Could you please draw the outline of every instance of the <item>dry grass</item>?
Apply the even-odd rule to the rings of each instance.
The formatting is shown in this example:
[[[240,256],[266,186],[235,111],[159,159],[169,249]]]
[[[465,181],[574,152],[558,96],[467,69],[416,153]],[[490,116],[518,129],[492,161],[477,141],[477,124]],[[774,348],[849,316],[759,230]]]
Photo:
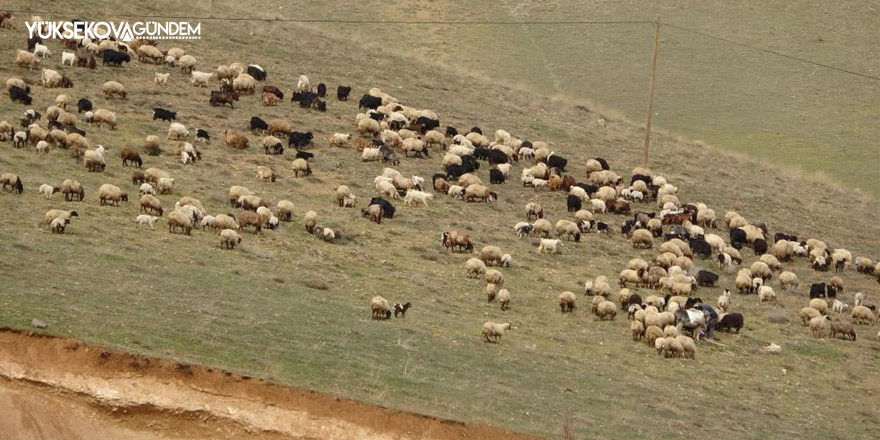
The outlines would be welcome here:
[[[155,90],[151,72],[166,68],[133,64],[120,69],[61,69],[55,57],[45,63],[72,76],[78,87],[64,92],[118,112],[118,131],[87,127],[89,138],[112,148],[106,173],[90,174],[61,150],[44,157],[27,150],[0,149],[0,168],[23,175],[27,190],[23,196],[0,195],[6,234],[0,244],[0,273],[5,281],[0,300],[0,324],[23,327],[35,317],[48,321],[50,331],[122,348],[261,374],[274,380],[332,392],[381,405],[467,421],[481,421],[554,437],[561,437],[560,416],[570,410],[580,437],[619,438],[655,431],[661,437],[701,438],[709,430],[718,438],[872,438],[880,419],[871,390],[879,384],[877,342],[860,326],[858,343],[812,339],[796,317],[807,291],[786,295],[780,306],[759,305],[755,296],[734,296],[733,309],[747,315],[742,336],[720,336],[728,348],[701,345],[696,361],[659,359],[649,347],[631,342],[626,319],[600,323],[587,314],[589,299],[581,297],[577,314],[561,317],[554,300],[562,289],[579,292],[586,277],[615,274],[633,257],[653,258],[652,251],[634,251],[619,234],[587,236],[580,244],[567,243],[560,256],[538,255],[529,240],[517,240],[511,230],[526,202],[539,199],[552,221],[568,217],[563,194],[534,192],[513,182],[492,187],[502,199],[496,204],[466,204],[437,196],[429,209],[398,206],[398,215],[379,226],[335,205],[335,186],[346,183],[363,201],[373,194],[371,182],[382,166],[361,162],[355,151],[326,148],[330,132],[352,132],[357,102],[329,100],[326,115],[302,110],[287,103],[268,110],[248,96],[234,110],[207,106],[207,90],[191,88],[186,77],[175,71],[167,88]],[[375,85],[416,107],[435,109],[445,123],[461,128],[479,125],[489,132],[501,127],[522,138],[550,141],[555,151],[570,158],[570,173],[583,181],[583,161],[600,154],[624,175],[638,164],[643,130],[620,120],[598,128],[596,111],[467,77],[404,57],[353,45],[351,34],[318,32],[305,26],[219,22],[202,22],[203,40],[180,45],[199,57],[201,71],[234,61],[257,62],[269,70],[269,82],[288,91],[302,72],[327,85],[351,84],[354,97]],[[765,163],[657,134],[651,167],[681,188],[682,200],[707,203],[722,215],[727,208],[804,237],[819,237],[859,255],[876,255],[876,207],[870,199]],[[167,234],[162,220],[155,231],[135,230],[136,202],[117,207],[99,207],[94,193],[102,182],[112,182],[136,194],[116,155],[124,144],[139,145],[148,133],[164,137],[167,124],[150,120],[152,106],[170,106],[187,126],[207,128],[217,140],[202,148],[205,161],[184,167],[169,152],[176,148],[163,141],[163,156],[145,157],[146,165],[169,170],[177,180],[175,194],[159,197],[167,209],[184,194],[200,198],[212,214],[231,211],[225,200],[228,186],[241,183],[273,202],[287,198],[297,205],[294,223],[256,237],[248,232],[236,251],[220,251],[215,235],[196,230],[191,237]],[[252,115],[287,118],[297,128],[316,132],[314,176],[295,179],[289,169],[290,157],[266,157],[258,151],[232,152],[218,139],[226,127],[244,130]],[[447,255],[438,243],[439,232],[454,229],[468,232],[480,246],[494,243],[514,256],[515,265],[503,274],[513,299],[509,312],[484,303],[483,282],[466,278],[462,265],[469,255]],[[87,187],[85,203],[41,199],[34,189],[42,183],[56,183],[75,176]],[[405,318],[379,323],[369,318],[368,300],[375,295],[415,304]],[[34,82],[39,75],[10,66],[14,51],[24,44],[20,31],[2,31],[0,77],[22,75]],[[67,206],[81,213],[64,236],[47,234],[38,224],[47,209]],[[299,219],[309,209],[317,211],[322,224],[341,231],[343,239],[331,245],[306,234]],[[516,327],[498,345],[481,342],[478,331],[486,319],[512,322]],[[405,159],[398,170],[428,177],[440,169],[440,153],[425,159]],[[844,300],[860,289],[877,301],[877,282],[848,270]],[[106,101],[98,95],[101,82],[117,78],[130,90],[128,101]],[[785,265],[807,284],[830,277],[813,272],[801,261]],[[257,165],[269,165],[280,175],[277,183],[258,183],[254,174]],[[179,5],[162,1],[133,7],[130,13],[179,10]],[[35,87],[35,106],[44,109],[60,91]],[[0,119],[16,121],[25,107],[9,103],[0,110]],[[759,348],[771,341],[784,346],[780,356],[764,356]],[[230,2],[223,13],[254,13]],[[715,288],[698,291],[708,301],[722,292]],[[208,6],[194,5],[186,13],[206,14]],[[624,218],[610,215],[600,218],[615,225]],[[790,323],[774,323],[776,314],[788,315]],[[724,274],[720,286],[732,285],[733,277]],[[711,268],[711,260],[696,265]]]

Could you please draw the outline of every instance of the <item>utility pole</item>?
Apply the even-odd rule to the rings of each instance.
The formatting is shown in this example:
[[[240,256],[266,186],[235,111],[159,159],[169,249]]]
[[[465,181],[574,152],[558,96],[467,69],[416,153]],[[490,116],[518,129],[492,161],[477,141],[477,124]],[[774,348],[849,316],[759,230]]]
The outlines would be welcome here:
[[[653,104],[657,63],[658,57],[659,38],[661,23],[659,16],[654,21],[655,32],[652,51],[652,63],[650,80],[648,106],[648,111],[644,144],[643,166],[648,169],[648,155],[650,140],[652,119],[653,115]]]

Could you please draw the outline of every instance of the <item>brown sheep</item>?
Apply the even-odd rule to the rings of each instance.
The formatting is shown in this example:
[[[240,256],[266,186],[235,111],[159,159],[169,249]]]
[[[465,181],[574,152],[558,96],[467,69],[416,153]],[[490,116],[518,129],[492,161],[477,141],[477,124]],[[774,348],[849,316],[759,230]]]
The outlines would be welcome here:
[[[244,149],[248,148],[249,141],[248,138],[240,134],[234,130],[228,129],[224,131],[225,141],[228,146],[238,149]]]
[[[130,148],[123,148],[120,153],[120,156],[122,160],[122,164],[124,167],[129,165],[130,163],[140,169],[143,163],[138,153]]]
[[[265,221],[263,217],[253,211],[244,211],[239,214],[237,221],[241,229],[247,226],[254,226],[254,234],[260,233],[265,225]]]
[[[65,201],[71,201],[75,200],[82,201],[84,198],[84,191],[83,187],[77,180],[71,179],[65,179],[62,183],[61,187],[61,191],[65,198]]]
[[[377,204],[372,204],[368,208],[360,210],[364,217],[369,217],[370,221],[373,221],[380,225],[383,218],[383,212],[381,206]]]
[[[140,198],[140,212],[150,213],[154,213],[158,215],[158,216],[162,216],[164,211],[158,198],[150,194],[146,194]]]
[[[290,123],[284,120],[280,119],[273,119],[268,125],[267,134],[271,136],[277,133],[283,133],[285,136],[289,136],[293,129]]]

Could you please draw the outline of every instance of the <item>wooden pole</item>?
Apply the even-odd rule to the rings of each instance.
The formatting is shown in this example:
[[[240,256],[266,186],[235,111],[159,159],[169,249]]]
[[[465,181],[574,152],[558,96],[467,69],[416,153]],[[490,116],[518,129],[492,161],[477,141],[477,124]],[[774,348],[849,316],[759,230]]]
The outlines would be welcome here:
[[[655,85],[656,71],[658,56],[659,38],[661,22],[658,16],[654,22],[655,32],[652,50],[652,63],[650,80],[648,106],[648,111],[644,144],[643,166],[648,169],[648,155],[650,140],[651,128],[653,112],[653,104]]]

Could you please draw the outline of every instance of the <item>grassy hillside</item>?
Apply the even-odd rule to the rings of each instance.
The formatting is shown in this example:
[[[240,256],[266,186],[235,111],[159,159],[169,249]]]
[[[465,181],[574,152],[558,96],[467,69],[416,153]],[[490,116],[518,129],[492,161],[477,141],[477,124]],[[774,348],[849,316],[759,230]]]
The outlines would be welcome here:
[[[725,149],[758,157],[812,174],[823,175],[844,186],[880,195],[879,151],[874,141],[879,135],[875,121],[880,110],[874,97],[880,82],[764,53],[669,27],[662,28],[653,125],[695,139],[701,139]],[[644,123],[653,30],[649,24],[545,25],[537,24],[513,25],[337,25],[320,23],[309,27],[351,36],[409,57],[416,57],[544,95],[588,100],[622,111],[632,120]],[[365,1],[331,13],[321,3],[297,7],[308,18],[446,21],[651,21],[660,16],[663,22],[877,77],[877,39],[872,27],[880,13],[872,2],[859,1],[833,8],[805,0],[785,3],[700,1],[653,2],[625,1],[612,2],[559,0],[546,2],[507,0],[474,7],[467,1],[418,1],[404,9],[388,3]]]
[[[329,132],[353,132],[357,103],[329,100],[326,115],[285,104],[266,109],[253,97],[245,97],[234,109],[209,107],[206,89],[191,88],[187,77],[174,70],[167,88],[152,84],[153,72],[171,69],[140,64],[90,71],[60,67],[58,56],[43,63],[71,76],[78,86],[64,92],[75,98],[89,96],[99,108],[115,110],[121,125],[114,131],[84,126],[91,139],[112,149],[106,172],[92,175],[64,150],[40,157],[30,149],[0,148],[0,169],[24,176],[24,195],[0,194],[4,223],[0,251],[0,325],[24,327],[35,317],[50,322],[49,331],[138,352],[168,356],[247,372],[296,386],[318,389],[385,406],[466,421],[479,421],[560,438],[563,413],[571,413],[579,438],[617,438],[657,431],[661,437],[699,438],[709,430],[718,438],[872,438],[880,419],[871,390],[878,385],[876,328],[858,328],[860,341],[813,340],[795,317],[807,294],[786,295],[780,306],[760,306],[754,296],[734,296],[733,309],[745,313],[748,325],[741,336],[720,336],[726,348],[701,345],[696,361],[659,359],[647,346],[630,341],[627,319],[599,323],[588,314],[589,299],[582,296],[575,316],[560,316],[555,297],[563,290],[581,292],[584,278],[603,274],[613,278],[632,257],[653,258],[654,251],[634,251],[620,234],[586,236],[580,244],[566,242],[561,255],[538,255],[529,239],[518,240],[511,229],[528,201],[541,201],[551,222],[568,217],[563,193],[537,193],[514,182],[493,186],[501,201],[493,204],[466,204],[438,195],[429,209],[398,205],[398,215],[379,226],[335,205],[335,186],[346,183],[363,201],[374,194],[371,182],[383,167],[361,162],[356,151],[327,148]],[[479,125],[489,133],[501,127],[522,138],[547,141],[570,160],[570,174],[583,181],[586,158],[602,155],[623,175],[637,165],[643,131],[622,121],[597,127],[598,113],[492,81],[484,81],[356,42],[358,34],[286,24],[203,21],[203,40],[178,44],[199,59],[199,71],[236,61],[259,63],[269,71],[269,83],[289,91],[301,73],[328,85],[351,84],[356,95],[377,86],[411,106],[434,109],[444,122],[461,128]],[[870,198],[753,159],[657,135],[651,167],[680,188],[682,200],[707,203],[721,214],[729,209],[804,237],[820,237],[857,255],[877,255],[876,207]],[[135,229],[136,203],[99,207],[95,191],[104,182],[116,183],[136,199],[136,190],[116,155],[125,144],[139,147],[148,133],[164,137],[168,124],[150,120],[152,106],[176,109],[182,124],[208,129],[216,140],[202,148],[204,161],[185,167],[172,155],[175,147],[163,141],[164,156],[146,158],[145,166],[166,169],[175,177],[175,194],[159,197],[167,209],[186,194],[201,199],[210,213],[232,212],[226,201],[228,186],[241,184],[274,202],[286,198],[297,204],[296,221],[257,237],[247,232],[239,250],[221,252],[214,234],[194,230],[191,237],[169,234],[163,219],[154,231]],[[257,150],[233,152],[219,140],[225,127],[244,131],[252,115],[290,120],[296,129],[316,132],[314,176],[295,179],[289,169],[291,157],[264,156]],[[503,272],[514,302],[508,312],[485,304],[484,282],[466,278],[462,265],[469,255],[448,255],[439,244],[440,231],[465,230],[481,245],[495,244],[513,255],[516,264]],[[228,4],[185,8],[169,1],[127,7],[130,13],[263,14]],[[16,68],[10,62],[25,40],[20,30],[0,32],[0,77],[21,76],[38,83],[39,73]],[[369,299],[376,294],[416,304],[406,318],[379,323],[369,320]],[[87,186],[85,203],[44,200],[35,190],[42,183],[58,184],[70,176]],[[81,213],[63,236],[49,234],[39,226],[46,209],[66,206]],[[330,245],[305,234],[300,217],[310,209],[320,213],[320,222],[341,232],[341,239]],[[511,322],[517,327],[498,345],[485,344],[478,335],[486,319]],[[398,170],[427,177],[440,169],[439,151],[424,159],[404,159]],[[860,290],[877,300],[877,282],[848,270],[843,300]],[[127,101],[103,99],[99,85],[110,78],[123,82],[130,93]],[[804,260],[785,265],[808,284],[831,276],[811,272]],[[35,107],[45,109],[61,91],[35,87]],[[256,182],[257,165],[270,165],[281,177],[274,184]],[[16,121],[25,108],[17,103],[0,107],[0,120]],[[780,356],[763,355],[759,348],[772,340],[785,349]],[[719,288],[699,290],[702,298],[717,298]],[[608,215],[599,219],[617,225],[624,217]],[[730,286],[734,278],[725,274],[720,285]],[[85,4],[84,17],[97,8]],[[489,181],[485,166],[478,175]]]

